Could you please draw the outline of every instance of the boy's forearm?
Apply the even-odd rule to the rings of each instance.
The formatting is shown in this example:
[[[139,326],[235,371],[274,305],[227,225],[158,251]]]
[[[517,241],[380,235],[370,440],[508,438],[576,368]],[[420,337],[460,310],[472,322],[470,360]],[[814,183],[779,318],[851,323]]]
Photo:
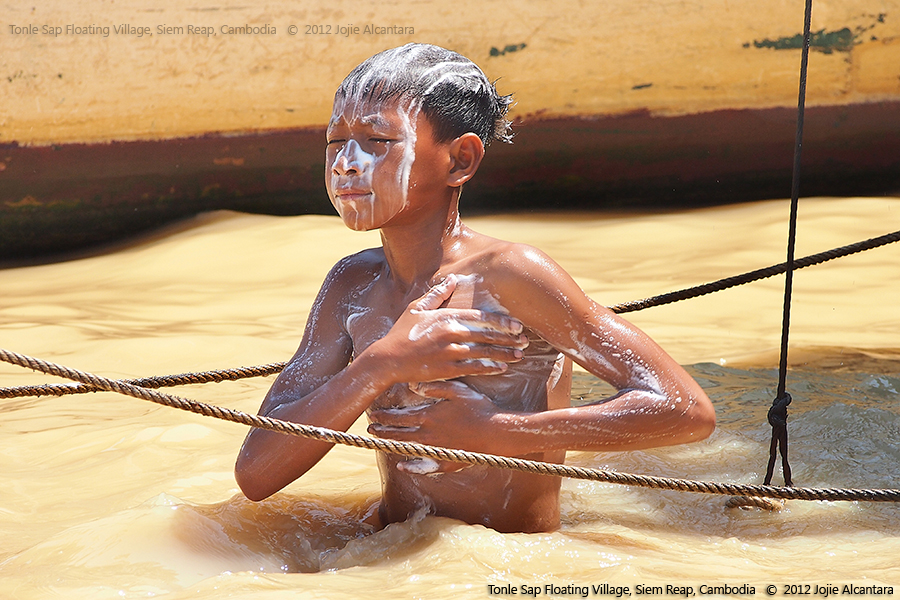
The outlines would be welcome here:
[[[266,412],[265,416],[283,420],[345,431],[360,417],[376,398],[392,384],[375,367],[372,358],[361,356],[319,388],[301,398],[289,398],[289,392],[283,392],[284,400]],[[247,497],[253,500],[260,500],[278,491],[307,472],[330,450],[333,444],[258,429],[254,429],[248,435],[240,452],[235,468],[237,482]]]
[[[688,398],[678,401],[641,390],[631,390],[623,393],[604,403],[532,413],[506,413],[497,415],[493,420],[497,429],[493,444],[497,453],[514,456],[535,452],[563,450],[616,451],[633,450],[698,441],[707,437],[714,428],[714,416],[701,399]]]
[[[342,430],[349,428],[379,395],[388,389],[391,384],[367,357],[359,357],[317,389],[299,399],[288,396],[273,408],[267,411],[264,416]]]

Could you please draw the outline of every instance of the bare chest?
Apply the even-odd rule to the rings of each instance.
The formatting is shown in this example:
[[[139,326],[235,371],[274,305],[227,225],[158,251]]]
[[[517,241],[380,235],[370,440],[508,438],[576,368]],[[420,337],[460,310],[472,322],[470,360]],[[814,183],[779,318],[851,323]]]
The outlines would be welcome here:
[[[508,410],[527,411],[547,410],[547,389],[554,386],[564,363],[562,354],[546,342],[534,331],[525,329],[529,343],[522,360],[511,364],[506,372],[500,375],[462,377],[466,384],[489,397],[497,405]],[[385,336],[408,305],[409,299],[390,294],[390,290],[374,286],[355,297],[347,305],[345,327],[352,341],[354,357],[375,341]],[[477,276],[461,276],[460,284],[447,304],[447,308],[470,308],[508,314],[506,310]],[[399,384],[392,387],[373,403],[373,408],[391,408],[412,406],[423,402],[423,398],[409,391],[408,384]]]

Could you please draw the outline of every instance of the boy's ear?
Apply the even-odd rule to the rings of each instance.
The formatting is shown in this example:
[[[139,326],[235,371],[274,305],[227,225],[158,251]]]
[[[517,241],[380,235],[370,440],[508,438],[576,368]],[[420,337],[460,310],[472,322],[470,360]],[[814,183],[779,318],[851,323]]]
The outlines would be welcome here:
[[[474,133],[468,132],[450,142],[449,150],[451,162],[447,182],[449,187],[459,187],[472,178],[480,165],[485,152],[484,145],[479,136]]]

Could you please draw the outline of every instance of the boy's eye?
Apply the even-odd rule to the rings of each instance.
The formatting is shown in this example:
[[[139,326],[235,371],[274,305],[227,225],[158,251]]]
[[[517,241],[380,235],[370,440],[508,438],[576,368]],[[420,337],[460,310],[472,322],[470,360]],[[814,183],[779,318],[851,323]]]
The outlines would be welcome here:
[[[371,137],[373,138],[369,138],[369,141],[376,143],[388,143],[394,141],[394,140],[387,138]]]

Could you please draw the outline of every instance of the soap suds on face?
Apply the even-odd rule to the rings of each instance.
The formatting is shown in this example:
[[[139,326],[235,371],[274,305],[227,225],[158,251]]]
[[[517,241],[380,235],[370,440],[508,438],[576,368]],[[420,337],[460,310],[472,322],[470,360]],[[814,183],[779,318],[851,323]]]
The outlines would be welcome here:
[[[367,230],[378,226],[408,205],[409,174],[414,161],[416,133],[414,123],[410,124],[407,113],[398,109],[401,132],[389,134],[390,142],[383,142],[383,152],[363,148],[354,131],[362,126],[365,134],[368,130],[368,124],[383,120],[379,114],[386,107],[349,105],[345,102],[336,103],[329,132],[339,127],[349,127],[348,138],[332,141],[340,146],[326,167],[327,186],[332,203],[346,224],[354,230]],[[395,157],[398,149],[401,153],[396,167],[388,167],[385,161],[390,157]],[[383,170],[396,168],[396,173],[392,174]]]
[[[416,157],[417,123],[425,101],[444,84],[450,83],[461,91],[490,95],[493,88],[478,66],[461,56],[432,46],[417,44],[409,44],[379,53],[355,69],[341,85],[335,95],[332,124],[342,118],[368,124],[378,122],[377,114],[395,107],[403,134],[404,146],[395,177],[401,201],[404,207],[408,204],[408,192],[412,184],[411,173]],[[416,71],[423,56],[436,51],[445,53],[440,61]],[[366,228],[357,216],[344,220],[355,229]],[[451,60],[442,59],[456,57]]]

